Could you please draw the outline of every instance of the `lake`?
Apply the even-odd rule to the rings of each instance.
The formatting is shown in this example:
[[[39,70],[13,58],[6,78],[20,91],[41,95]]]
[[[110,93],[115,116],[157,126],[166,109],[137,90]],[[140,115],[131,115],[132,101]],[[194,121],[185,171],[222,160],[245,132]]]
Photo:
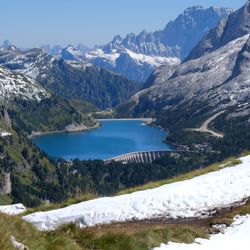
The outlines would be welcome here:
[[[108,159],[113,157],[131,152],[144,151],[171,150],[171,146],[163,142],[166,136],[166,132],[156,127],[147,126],[142,120],[116,120],[100,120],[101,126],[99,128],[87,131],[74,133],[58,133],[39,136],[32,139],[37,146],[49,155],[53,157],[60,157],[68,160],[71,159],[78,158],[82,160],[95,159]]]

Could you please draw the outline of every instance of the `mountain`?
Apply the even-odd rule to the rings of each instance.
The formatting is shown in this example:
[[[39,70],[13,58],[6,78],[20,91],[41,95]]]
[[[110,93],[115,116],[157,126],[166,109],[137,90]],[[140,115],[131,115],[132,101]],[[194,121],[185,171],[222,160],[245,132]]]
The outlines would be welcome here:
[[[115,72],[128,78],[129,79],[137,81],[144,82],[154,69],[164,64],[173,65],[181,63],[179,59],[175,57],[151,56],[143,54],[139,54],[127,49],[119,51],[115,50],[109,53],[105,53],[102,49],[97,49],[97,50],[86,53],[86,58],[93,64],[111,71]]]
[[[50,46],[49,44],[45,44],[40,47],[40,48],[44,50],[49,54],[53,56],[62,56],[64,59],[64,57],[65,56],[61,55],[63,50],[67,50],[67,48],[74,48],[72,49],[79,52],[80,53],[81,51],[81,55],[82,55],[87,52],[90,51],[90,48],[86,46],[85,45],[80,43],[75,47],[72,45],[68,45],[65,49],[63,46],[59,45]]]
[[[49,54],[53,56],[58,56],[60,55],[63,48],[62,46],[58,45],[56,45],[52,47],[48,44],[44,45],[43,44],[40,48],[47,52]]]
[[[50,97],[50,95],[45,89],[40,86],[32,79],[24,75],[17,73],[11,71],[2,67],[0,67],[0,103],[4,103],[8,101],[12,100],[16,98],[27,100],[38,101],[38,102],[42,100],[42,99],[46,99]]]
[[[3,47],[7,47],[11,46],[11,42],[8,40],[4,40],[2,44]]]
[[[243,7],[230,15],[219,23],[215,28],[211,30],[193,50],[184,62],[176,66],[162,66],[153,73],[145,85],[145,89],[135,95],[130,102],[118,109],[118,113],[125,115],[131,114],[136,117],[141,116],[155,117],[159,125],[169,128],[172,134],[179,138],[182,133],[181,139],[189,138],[190,142],[190,132],[183,132],[183,129],[199,127],[202,123],[215,114],[221,114],[210,126],[213,126],[215,130],[222,131],[226,136],[220,143],[222,148],[223,141],[228,143],[228,151],[234,148],[231,142],[241,140],[239,147],[245,146],[250,149],[249,141],[246,141],[249,127],[250,115],[250,83],[249,79],[250,55],[250,28],[249,24],[250,18],[250,0]],[[222,114],[218,112],[225,112]]]
[[[57,94],[69,99],[78,99],[86,102],[86,100],[100,108],[104,108],[113,107],[120,104],[128,99],[141,88],[141,85],[135,82],[127,80],[126,78],[97,67],[87,62],[75,62],[71,61],[72,58],[68,54],[68,60],[64,60],[50,55],[41,49],[33,49],[25,51],[21,51],[13,46],[5,48],[0,48],[0,64],[7,68],[26,75],[37,81],[42,85]],[[65,53],[74,51],[71,46],[66,49]]]
[[[213,7],[206,9],[200,6],[195,6],[187,9],[173,21],[169,22],[164,29],[152,32],[143,31],[139,34],[130,33],[124,38],[118,35],[114,37],[111,42],[103,46],[99,46],[95,49],[83,53],[77,48],[72,49],[73,53],[71,53],[70,59],[77,60],[88,60],[95,65],[122,75],[129,79],[138,81],[145,82],[154,69],[162,65],[172,65],[179,64],[180,60],[184,59],[201,38],[212,28],[217,25],[220,20],[232,12],[232,9],[224,8],[217,8]],[[66,59],[70,58],[68,52],[66,55],[61,53],[62,58]],[[78,56],[81,55],[85,57]]]
[[[49,92],[33,79],[18,72],[15,72],[0,66],[0,166],[0,203],[23,202],[29,206],[37,205],[43,200],[50,200],[57,201],[63,199],[69,195],[60,183],[60,178],[58,174],[60,170],[55,161],[51,159],[37,148],[28,137],[34,132],[73,131],[85,130],[97,124],[89,117],[80,112],[64,99]],[[14,47],[8,49],[15,50]]]
[[[127,49],[136,53],[152,56],[173,57],[177,57],[181,59],[185,58],[196,43],[212,28],[217,25],[220,20],[232,12],[233,9],[212,7],[205,9],[201,6],[194,6],[187,9],[174,20],[168,23],[163,30],[152,32],[142,31],[138,36],[133,33],[129,34],[124,38],[117,36],[114,37],[113,41],[106,45],[102,48],[105,53],[109,53],[115,50],[120,51]]]
[[[30,135],[33,132],[41,131],[44,132],[60,130],[66,130],[70,131],[83,130],[95,125],[94,121],[78,111],[68,102],[62,98],[54,95],[50,93],[34,80],[27,76],[17,72],[13,72],[0,66],[0,103],[9,113],[11,118],[15,119],[17,122],[17,127],[21,128]]]
[[[77,49],[78,48],[74,48],[74,46],[71,45],[67,46],[68,47],[62,49],[61,52],[61,57],[66,60],[73,61],[84,61],[85,58],[82,51]]]
[[[249,34],[250,19],[249,12],[249,1],[247,1],[247,4],[242,8],[223,20],[203,38],[194,48],[186,59],[186,61],[197,58],[207,53],[215,50],[221,47],[229,42],[245,35]]]
[[[116,73],[134,81],[141,82],[145,82],[153,71],[162,65],[176,65],[187,56],[192,49],[208,31],[216,26],[220,20],[227,17],[233,10],[229,8],[219,8],[215,7],[205,8],[201,6],[194,6],[187,9],[174,20],[169,22],[163,29],[153,32],[142,31],[137,35],[133,33],[128,34],[123,38],[117,34],[110,43],[102,46],[98,46],[93,50],[82,44],[76,46],[70,45],[64,48],[58,45],[52,47],[49,45],[44,45],[40,47],[50,55],[59,57],[65,60],[70,60],[91,63],[96,66]]]

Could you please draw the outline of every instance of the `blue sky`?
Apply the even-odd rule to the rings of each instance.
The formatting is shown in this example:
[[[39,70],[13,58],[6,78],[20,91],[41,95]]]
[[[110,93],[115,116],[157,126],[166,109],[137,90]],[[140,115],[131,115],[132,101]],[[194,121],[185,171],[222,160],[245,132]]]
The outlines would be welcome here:
[[[138,33],[145,29],[151,31],[163,28],[169,20],[173,19],[186,8],[195,5],[202,5],[206,7],[215,6],[222,6],[236,8],[242,7],[246,0],[2,0],[0,10],[0,42],[4,39],[8,39],[18,46],[26,47],[39,46],[42,44],[59,44],[64,45],[82,43],[91,46],[98,44],[103,44],[109,41],[117,34],[124,35],[131,32]]]

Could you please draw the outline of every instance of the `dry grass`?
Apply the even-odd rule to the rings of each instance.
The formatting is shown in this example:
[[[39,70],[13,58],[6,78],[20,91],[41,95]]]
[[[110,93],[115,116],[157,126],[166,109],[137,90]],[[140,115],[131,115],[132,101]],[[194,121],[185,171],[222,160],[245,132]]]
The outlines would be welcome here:
[[[0,213],[0,249],[8,250],[13,248],[10,241],[10,237],[13,236],[20,242],[26,245],[31,249],[42,250],[57,250],[61,249],[70,250],[86,249],[107,250],[147,250],[160,245],[160,243],[170,241],[190,243],[194,241],[197,237],[206,237],[213,224],[224,223],[230,225],[235,215],[244,215],[250,213],[250,201],[243,206],[235,208],[219,213],[214,217],[207,220],[197,220],[193,223],[182,222],[178,223],[153,223],[148,222],[144,223],[138,222],[119,223],[117,224],[85,229],[80,229],[75,225],[66,225],[52,232],[39,232],[30,224],[22,220],[21,216],[8,216]],[[158,182],[149,183],[149,184],[120,192],[119,194],[129,193],[142,190],[158,187],[162,185],[179,181],[186,180],[201,175],[219,170],[223,168],[240,164],[240,160],[234,158],[230,158],[220,163],[214,164],[205,168],[181,175],[171,179]],[[44,211],[67,206],[82,201],[96,198],[94,194],[89,194],[71,199],[61,204],[48,204],[36,209],[28,210],[28,213],[38,211]]]

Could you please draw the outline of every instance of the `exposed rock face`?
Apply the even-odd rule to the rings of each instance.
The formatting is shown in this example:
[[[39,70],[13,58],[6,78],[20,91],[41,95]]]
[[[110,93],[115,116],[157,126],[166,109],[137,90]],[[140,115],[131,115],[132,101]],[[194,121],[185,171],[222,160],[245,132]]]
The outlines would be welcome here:
[[[250,86],[246,86],[245,92],[239,91],[245,84],[234,78],[229,83],[228,80],[231,77],[237,62],[238,56],[248,39],[248,35],[234,41],[215,51],[197,59],[184,63],[179,66],[171,68],[167,67],[163,67],[159,69],[154,73],[153,82],[148,83],[149,88],[144,90],[139,94],[140,104],[147,101],[152,104],[146,108],[150,109],[170,109],[195,98],[201,101],[209,100],[210,104],[213,106],[219,105],[224,100],[226,104],[219,107],[222,108],[227,104],[228,105],[232,105],[240,99],[243,101],[247,101],[248,94],[250,90]],[[222,84],[226,82],[228,84]]]
[[[225,18],[213,29],[197,44],[189,55],[185,61],[197,58],[207,53],[215,50],[223,46],[229,42],[250,33],[250,1],[248,0],[246,4],[241,8],[233,13],[228,17]]]
[[[12,190],[12,185],[11,181],[10,172],[6,172],[8,173],[3,173],[3,177],[2,186],[0,192],[0,194],[2,194],[6,195],[11,194]]]
[[[25,74],[33,79],[26,78],[31,81],[28,87],[24,87],[24,92],[31,88],[34,81],[35,80],[45,87],[51,90],[55,93],[66,98],[73,99],[78,99],[84,101],[88,101],[101,108],[113,107],[127,100],[142,87],[141,85],[126,78],[95,66],[87,62],[77,62],[67,61],[50,56],[43,49],[33,49],[26,51],[21,51],[13,46],[0,49],[0,64],[16,72]],[[3,91],[6,91],[14,88],[10,83],[10,86]],[[0,95],[10,95],[11,90],[7,94],[0,92]],[[5,70],[13,76],[16,74],[12,72]],[[0,69],[0,77],[1,75],[1,67]],[[32,88],[33,94],[35,90]],[[34,79],[33,82],[30,80]]]
[[[180,59],[181,60],[186,57],[191,50],[197,43],[211,28],[215,27],[220,20],[228,15],[233,10],[225,8],[215,8],[213,7],[206,9],[200,6],[195,6],[187,9],[173,21],[169,22],[163,30],[152,32],[143,31],[139,34],[130,33],[124,38],[118,35],[109,43],[105,46],[101,46],[94,50],[85,53],[86,58],[95,65],[110,70],[127,77],[129,79],[144,82],[146,81],[154,69],[162,65],[169,65],[178,64]],[[80,52],[75,49],[70,49],[70,58],[76,60],[81,60]],[[66,57],[62,58],[69,58],[69,53]]]
[[[131,33],[126,35],[123,39],[120,35],[116,35],[111,42],[103,46],[98,46],[94,49],[90,49],[85,46],[80,44],[75,47],[70,45],[65,48],[58,46],[52,48],[48,45],[41,46],[45,51],[51,55],[59,57],[66,60],[83,61],[88,61],[99,67],[109,70],[122,75],[131,80],[142,82],[146,81],[154,69],[162,65],[170,65],[177,64],[188,55],[191,50],[204,35],[211,29],[217,25],[220,20],[230,14],[234,10],[227,8],[215,8],[217,7],[203,8],[201,5],[188,8],[173,21],[171,21],[161,30],[153,32],[148,32],[144,30],[138,34]]]
[[[212,28],[216,26],[221,19],[232,13],[232,9],[211,7],[206,9],[201,6],[195,6],[187,9],[173,21],[169,22],[163,30],[152,32],[143,31],[138,35],[131,33],[127,35],[124,39],[120,36],[115,36],[112,42],[111,42],[102,48],[105,53],[109,53],[115,50],[119,52],[127,49],[135,53],[153,56],[176,57],[183,59],[190,51],[197,42]]]
[[[155,71],[147,83],[145,89],[133,97],[129,106],[131,112],[135,115],[162,116],[171,117],[178,111],[191,112],[191,116],[206,115],[206,112],[212,112],[219,111],[238,106],[236,114],[249,115],[250,83],[249,74],[250,70],[250,25],[250,1],[248,1],[244,7],[232,14],[224,20],[199,43],[184,62],[177,66],[163,66]]]

